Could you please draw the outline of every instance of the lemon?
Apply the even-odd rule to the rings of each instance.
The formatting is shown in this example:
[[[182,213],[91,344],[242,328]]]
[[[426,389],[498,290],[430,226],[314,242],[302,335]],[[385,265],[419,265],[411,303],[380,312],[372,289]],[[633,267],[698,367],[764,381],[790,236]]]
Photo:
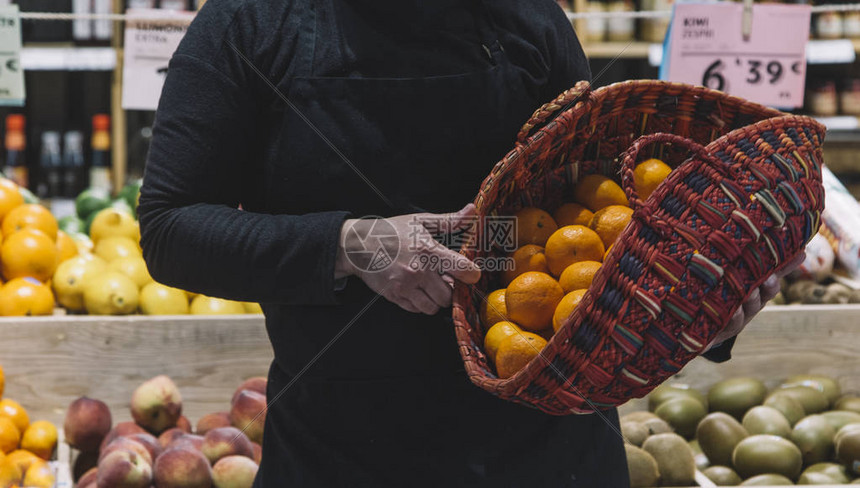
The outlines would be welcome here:
[[[58,303],[70,311],[79,312],[85,311],[83,295],[86,282],[93,277],[107,270],[107,263],[101,258],[91,254],[85,254],[68,259],[59,265],[53,277],[52,284]]]
[[[94,253],[98,256],[109,262],[119,258],[134,256],[142,257],[142,253],[139,246],[138,242],[123,236],[113,236],[102,238],[94,248]]]
[[[251,314],[263,314],[262,306],[258,303],[248,302],[242,302],[245,309],[246,313]]]
[[[138,224],[130,214],[114,207],[110,207],[102,210],[97,213],[90,227],[90,236],[95,245],[102,239],[108,237],[126,237],[136,242],[140,241],[140,232]]]
[[[221,315],[246,314],[245,308],[240,302],[234,301],[202,295],[199,295],[192,301],[190,310],[193,315]]]
[[[184,291],[179,289],[170,287],[156,282],[151,282],[143,287],[140,293],[140,309],[143,314],[152,315],[176,315],[189,313],[189,305],[187,297]]]
[[[128,277],[120,272],[109,270],[86,281],[83,294],[85,307],[90,314],[101,315],[120,315],[134,313],[138,307],[139,293],[137,285]]]
[[[143,258],[135,255],[126,257],[118,258],[111,261],[108,266],[109,269],[122,273],[129,277],[141,289],[154,281],[148,270],[147,266]]]

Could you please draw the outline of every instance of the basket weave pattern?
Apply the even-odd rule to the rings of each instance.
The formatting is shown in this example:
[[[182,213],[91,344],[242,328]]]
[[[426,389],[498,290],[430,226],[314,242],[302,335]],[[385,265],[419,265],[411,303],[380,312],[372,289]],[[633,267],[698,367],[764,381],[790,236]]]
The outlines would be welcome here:
[[[633,218],[610,251],[583,300],[536,359],[512,378],[501,380],[493,373],[482,350],[484,332],[477,313],[487,294],[495,288],[494,276],[484,276],[476,286],[456,285],[454,315],[458,343],[469,377],[475,384],[503,398],[530,405],[552,414],[585,413],[618,405],[644,395],[703,352],[753,290],[798,253],[817,230],[824,197],[820,169],[824,127],[808,117],[790,115],[701,87],[654,81],[630,81],[591,91],[587,83],[579,84],[539,110],[526,125],[515,148],[490,172],[475,201],[480,216],[511,215],[527,205],[553,210],[571,195],[571,188],[584,174],[601,173],[621,183],[634,210]],[[657,156],[675,169],[646,201],[640,200],[633,187],[633,168],[638,162]],[[493,255],[473,244],[482,240],[480,228],[471,245],[465,245],[463,253],[471,259]]]

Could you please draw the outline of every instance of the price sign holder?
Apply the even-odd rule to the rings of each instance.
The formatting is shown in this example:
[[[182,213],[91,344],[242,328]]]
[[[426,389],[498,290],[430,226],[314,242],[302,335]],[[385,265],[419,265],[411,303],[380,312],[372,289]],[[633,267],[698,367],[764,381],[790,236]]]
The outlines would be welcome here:
[[[0,6],[0,106],[23,106],[25,101],[25,92],[24,75],[20,60],[22,44],[19,10],[18,5]]]
[[[156,110],[167,73],[169,62],[188,28],[197,13],[189,12],[148,9],[129,9],[125,32],[125,51],[124,55],[122,107],[129,110]]]
[[[810,5],[756,4],[724,3],[674,3],[673,18],[666,39],[660,79],[706,86],[773,107],[794,108],[803,106],[806,69],[806,46],[809,35],[811,9]]]

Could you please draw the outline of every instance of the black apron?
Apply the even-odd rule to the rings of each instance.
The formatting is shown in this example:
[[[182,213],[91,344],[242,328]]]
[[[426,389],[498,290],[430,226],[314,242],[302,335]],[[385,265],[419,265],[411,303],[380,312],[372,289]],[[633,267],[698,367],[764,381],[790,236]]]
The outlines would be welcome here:
[[[306,365],[373,300],[374,294],[359,280],[351,277],[336,306],[298,307],[264,306],[276,358],[270,370],[268,398],[275,401],[268,412],[261,469],[255,487],[398,487],[402,486],[583,487],[627,487],[624,454],[614,409],[599,416],[554,417],[498,399],[472,385],[464,374],[447,309],[432,317],[407,312],[381,298],[377,301],[282,395],[278,396]],[[523,81],[527,76],[507,58],[482,1],[471,0],[471,21],[475,22],[476,45],[486,60],[472,72],[420,78],[369,78],[359,71],[336,77],[315,77],[314,51],[333,39],[318,38],[316,24],[333,20],[328,1],[314,2],[307,9],[299,44],[314,47],[300,50],[300,74],[281,85],[289,99],[351,161],[347,165],[300,117],[282,103],[275,104],[267,122],[269,141],[281,141],[267,149],[263,182],[265,207],[284,213],[297,214],[346,209],[356,216],[455,211],[474,198],[481,180],[512,145],[518,127],[544,99]],[[373,185],[367,184],[350,165],[358,169]]]

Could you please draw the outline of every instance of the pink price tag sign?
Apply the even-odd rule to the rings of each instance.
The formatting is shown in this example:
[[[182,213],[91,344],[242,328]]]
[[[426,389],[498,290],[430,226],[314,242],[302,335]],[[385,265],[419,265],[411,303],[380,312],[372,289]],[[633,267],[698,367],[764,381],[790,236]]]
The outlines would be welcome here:
[[[668,41],[668,66],[664,66],[665,79],[691,84],[700,85],[719,90],[766,105],[784,108],[802,107],[806,69],[806,46],[809,36],[811,9],[810,5],[791,5],[775,4],[753,5],[750,37],[745,40],[742,30],[744,7],[739,3],[676,3]]]

